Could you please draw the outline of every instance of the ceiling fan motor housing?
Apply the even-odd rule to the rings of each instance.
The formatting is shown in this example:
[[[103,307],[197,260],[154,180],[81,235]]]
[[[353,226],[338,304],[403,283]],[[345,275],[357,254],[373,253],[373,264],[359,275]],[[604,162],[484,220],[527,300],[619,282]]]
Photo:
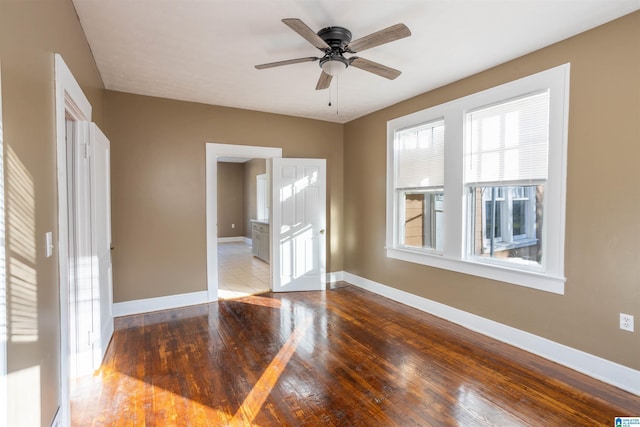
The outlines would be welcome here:
[[[330,46],[330,50],[325,50],[325,56],[319,60],[319,64],[321,68],[323,64],[329,61],[337,61],[343,63],[347,68],[349,64],[349,60],[343,56],[346,47],[352,39],[352,35],[350,31],[343,27],[333,26],[322,29],[316,34],[321,38]]]
[[[333,49],[339,49],[344,50],[344,49],[352,39],[352,35],[350,31],[343,27],[335,26],[323,28],[316,34],[321,38]]]

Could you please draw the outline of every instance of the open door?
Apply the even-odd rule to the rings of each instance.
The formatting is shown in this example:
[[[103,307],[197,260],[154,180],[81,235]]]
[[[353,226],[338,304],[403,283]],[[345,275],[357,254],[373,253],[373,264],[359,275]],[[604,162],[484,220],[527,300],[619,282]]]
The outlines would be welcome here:
[[[90,135],[90,145],[93,150],[91,157],[91,182],[92,186],[91,199],[92,238],[93,282],[92,288],[93,300],[93,332],[95,337],[92,343],[93,349],[93,371],[99,368],[114,330],[112,307],[112,273],[111,250],[111,210],[110,187],[110,142],[95,124],[91,122]]]
[[[317,159],[271,158],[272,191],[271,196],[272,204],[271,235],[272,291],[278,292],[324,290],[326,286],[326,159]]]
[[[68,189],[69,217],[70,301],[71,349],[70,360],[71,378],[78,379],[92,374],[99,368],[113,331],[111,267],[110,248],[111,243],[110,208],[110,142],[95,124],[85,121],[67,121],[68,150]]]

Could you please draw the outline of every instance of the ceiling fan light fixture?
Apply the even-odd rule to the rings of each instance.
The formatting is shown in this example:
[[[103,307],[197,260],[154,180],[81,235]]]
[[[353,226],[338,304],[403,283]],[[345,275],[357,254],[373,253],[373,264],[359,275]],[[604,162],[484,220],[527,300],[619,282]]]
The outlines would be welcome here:
[[[331,76],[336,76],[342,73],[348,66],[348,62],[345,58],[341,57],[332,57],[320,62],[320,66],[325,73]]]

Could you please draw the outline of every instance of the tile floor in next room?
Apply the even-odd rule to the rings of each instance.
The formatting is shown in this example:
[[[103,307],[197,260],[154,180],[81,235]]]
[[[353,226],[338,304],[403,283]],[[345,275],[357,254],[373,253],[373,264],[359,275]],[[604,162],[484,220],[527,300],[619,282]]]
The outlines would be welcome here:
[[[238,242],[218,242],[218,289],[220,299],[224,299],[235,298],[270,291],[270,271],[269,264],[257,258],[253,257],[251,245],[242,240]]]

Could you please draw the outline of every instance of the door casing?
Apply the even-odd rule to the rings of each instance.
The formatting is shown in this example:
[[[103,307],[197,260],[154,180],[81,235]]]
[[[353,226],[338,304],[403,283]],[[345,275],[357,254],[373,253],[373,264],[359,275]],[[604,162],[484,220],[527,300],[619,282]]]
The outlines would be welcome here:
[[[67,177],[68,170],[67,157],[66,122],[67,118],[73,121],[91,121],[92,107],[69,69],[60,55],[56,53],[54,61],[55,65],[56,137],[58,212],[58,222],[57,251],[59,267],[60,313],[60,407],[58,418],[62,426],[70,425],[70,341],[69,260],[67,256],[69,252],[69,223]]]

